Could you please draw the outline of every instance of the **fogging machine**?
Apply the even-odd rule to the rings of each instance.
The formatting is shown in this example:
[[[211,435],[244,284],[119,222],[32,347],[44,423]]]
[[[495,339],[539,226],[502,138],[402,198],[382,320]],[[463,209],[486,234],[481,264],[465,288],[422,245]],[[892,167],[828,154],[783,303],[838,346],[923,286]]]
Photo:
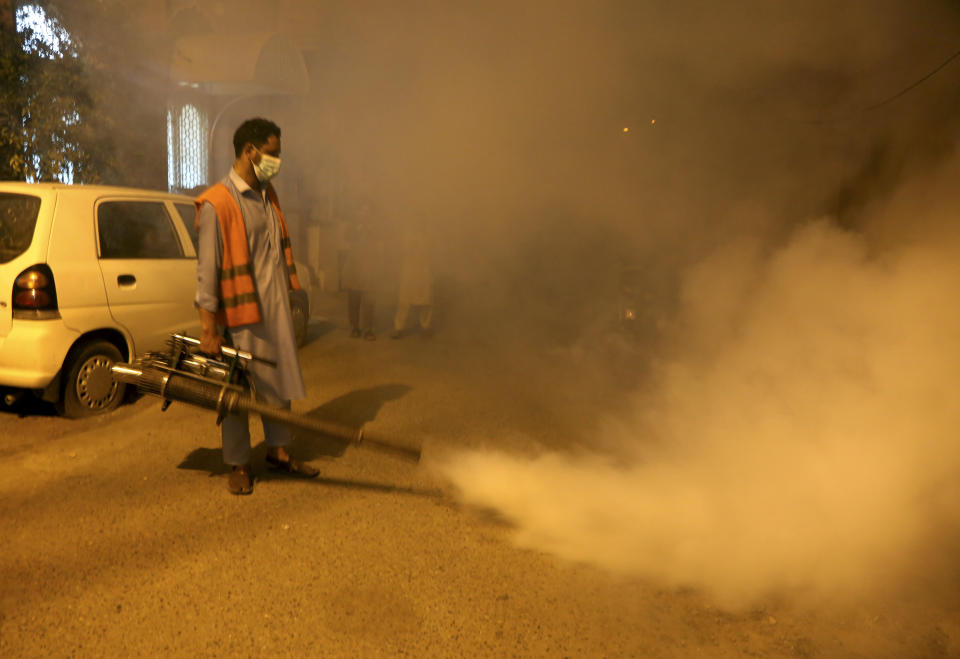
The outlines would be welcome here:
[[[258,402],[251,393],[248,385],[247,366],[253,360],[276,366],[273,362],[227,346],[222,346],[220,355],[215,357],[199,353],[199,339],[182,334],[171,334],[166,352],[149,352],[131,364],[115,364],[111,370],[115,380],[135,386],[142,393],[158,396],[164,400],[162,408],[164,412],[174,400],[217,412],[219,425],[225,415],[253,413],[288,426],[319,433],[392,454],[403,459],[420,461],[420,450],[366,436],[362,427],[356,428],[295,413]]]

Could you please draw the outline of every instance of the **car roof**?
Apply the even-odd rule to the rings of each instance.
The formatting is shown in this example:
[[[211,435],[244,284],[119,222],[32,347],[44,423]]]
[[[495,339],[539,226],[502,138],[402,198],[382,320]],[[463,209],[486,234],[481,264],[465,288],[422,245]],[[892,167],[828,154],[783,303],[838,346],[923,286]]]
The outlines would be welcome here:
[[[146,196],[153,197],[162,196],[192,203],[194,199],[187,195],[160,190],[115,186],[79,184],[69,184],[53,182],[31,183],[19,181],[0,181],[0,191],[17,192],[24,194],[39,194],[72,190],[77,190],[95,196]]]

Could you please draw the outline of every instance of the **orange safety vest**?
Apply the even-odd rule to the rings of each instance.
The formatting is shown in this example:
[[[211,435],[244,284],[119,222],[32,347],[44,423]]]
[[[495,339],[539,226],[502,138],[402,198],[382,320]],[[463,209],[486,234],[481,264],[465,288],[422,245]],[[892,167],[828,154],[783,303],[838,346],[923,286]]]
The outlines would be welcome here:
[[[254,282],[246,231],[241,209],[237,201],[223,183],[218,183],[201,194],[195,201],[198,214],[194,224],[199,231],[199,212],[204,202],[209,202],[214,206],[221,231],[223,254],[221,268],[219,272],[220,306],[216,313],[216,323],[230,327],[259,323],[261,319],[260,303]],[[301,290],[294,263],[288,230],[273,187],[269,183],[266,189],[267,195],[276,212],[280,224],[281,242],[289,275],[290,287],[295,290]]]

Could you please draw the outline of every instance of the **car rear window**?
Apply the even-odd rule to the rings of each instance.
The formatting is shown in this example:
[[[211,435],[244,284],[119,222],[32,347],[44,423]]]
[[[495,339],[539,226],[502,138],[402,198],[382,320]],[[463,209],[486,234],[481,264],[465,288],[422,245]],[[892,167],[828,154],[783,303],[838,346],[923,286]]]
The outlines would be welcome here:
[[[9,193],[0,193],[0,263],[7,263],[26,251],[32,242],[41,201],[39,197]]]

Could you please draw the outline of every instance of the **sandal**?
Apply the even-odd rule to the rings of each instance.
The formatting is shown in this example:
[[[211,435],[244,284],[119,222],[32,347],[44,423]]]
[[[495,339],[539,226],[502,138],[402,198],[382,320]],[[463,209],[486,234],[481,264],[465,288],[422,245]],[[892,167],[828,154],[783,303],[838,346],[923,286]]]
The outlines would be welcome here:
[[[228,478],[228,490],[235,495],[248,495],[252,493],[253,487],[253,478],[249,466],[234,466]]]
[[[298,461],[292,458],[288,460],[282,460],[269,454],[268,453],[265,459],[272,469],[294,475],[306,478],[314,478],[319,474],[319,470],[304,463]]]

